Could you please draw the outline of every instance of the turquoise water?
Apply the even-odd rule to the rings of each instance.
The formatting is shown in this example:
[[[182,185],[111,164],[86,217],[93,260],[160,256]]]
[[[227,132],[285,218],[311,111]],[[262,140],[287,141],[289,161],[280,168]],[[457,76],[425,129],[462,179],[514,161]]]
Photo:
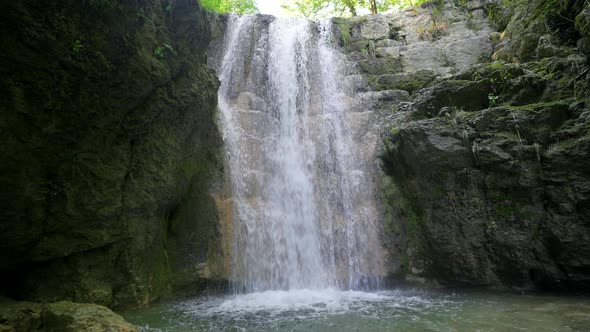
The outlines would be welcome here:
[[[271,291],[247,294],[196,298],[178,302],[161,304],[145,309],[123,313],[126,319],[139,327],[139,331],[168,331],[172,332],[199,331],[412,331],[590,331],[590,298],[540,295],[530,295],[461,291],[436,291],[402,290],[377,292],[373,293],[329,290],[293,290],[289,291]]]

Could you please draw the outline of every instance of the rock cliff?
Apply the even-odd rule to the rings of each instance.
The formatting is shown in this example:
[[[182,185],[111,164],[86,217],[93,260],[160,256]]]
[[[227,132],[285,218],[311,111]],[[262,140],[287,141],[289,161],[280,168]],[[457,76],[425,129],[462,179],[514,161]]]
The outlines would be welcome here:
[[[224,279],[225,270],[220,221],[225,192],[220,139],[215,122],[217,79],[205,64],[205,53],[210,37],[210,16],[194,1],[77,1],[61,0],[48,2],[28,1],[3,2],[0,6],[0,71],[0,130],[4,139],[0,149],[2,194],[0,230],[0,294],[22,300],[91,302],[113,307],[144,305],[181,287]]]
[[[469,1],[463,7],[448,3],[438,9],[438,26],[453,20],[455,10],[466,12],[465,34],[469,25],[479,27],[474,38],[474,49],[450,47],[464,42],[444,42],[454,34],[449,27],[428,44],[450,52],[445,53],[448,63],[456,65],[447,71],[438,61],[420,66],[420,71],[412,71],[414,66],[401,66],[403,73],[377,77],[374,87],[398,87],[414,93],[412,102],[397,104],[388,119],[388,128],[384,134],[383,167],[383,191],[386,220],[385,242],[390,254],[390,272],[396,277],[411,280],[433,279],[443,284],[519,289],[555,289],[585,291],[590,284],[590,230],[589,97],[588,41],[589,3],[581,1],[535,1],[525,4],[508,5],[502,1],[490,2]],[[433,7],[421,9],[437,17]],[[429,59],[437,59],[425,51],[419,51]],[[398,34],[409,33],[407,24]],[[491,23],[499,32],[488,30]]]

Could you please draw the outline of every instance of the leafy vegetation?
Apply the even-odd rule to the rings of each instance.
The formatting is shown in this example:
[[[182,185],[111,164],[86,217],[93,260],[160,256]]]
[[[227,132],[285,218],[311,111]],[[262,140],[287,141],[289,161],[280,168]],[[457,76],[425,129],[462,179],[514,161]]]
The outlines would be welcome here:
[[[249,14],[253,14],[258,13],[258,9],[254,1],[255,0],[201,0],[202,6],[207,9],[213,11],[220,13],[226,13]]]
[[[375,14],[393,9],[400,9],[412,7],[420,5],[428,0],[292,0],[282,7],[286,9],[299,14],[305,17],[316,18],[334,16],[355,16],[364,12],[368,13]]]
[[[84,47],[80,39],[75,39],[72,43],[71,48],[71,52],[73,55],[77,55],[81,52]]]
[[[159,59],[161,60],[165,58],[167,54],[172,54],[176,55],[176,52],[173,47],[172,47],[168,44],[164,43],[161,45],[157,46],[154,50],[154,56]]]

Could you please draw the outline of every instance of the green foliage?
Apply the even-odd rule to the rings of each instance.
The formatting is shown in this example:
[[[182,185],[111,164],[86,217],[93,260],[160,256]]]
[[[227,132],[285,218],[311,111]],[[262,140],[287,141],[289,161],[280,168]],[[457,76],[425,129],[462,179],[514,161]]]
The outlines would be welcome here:
[[[292,12],[308,18],[324,18],[332,16],[340,17],[341,16],[346,16],[347,13],[352,16],[357,16],[357,11],[358,0],[292,0],[281,6],[284,8]]]
[[[467,14],[467,18],[466,25],[468,29],[475,31],[479,31],[480,27],[479,24],[475,23],[473,15],[471,12],[468,12]]]
[[[253,14],[258,13],[258,8],[253,0],[201,0],[201,5],[206,9],[220,13],[226,13],[249,14]]]
[[[168,44],[164,43],[161,45],[157,46],[154,50],[154,56],[159,59],[161,60],[165,58],[167,54],[172,54],[176,55],[176,51]]]
[[[343,43],[346,44],[350,41],[352,37],[350,32],[350,28],[346,29],[341,30],[341,34],[342,40]]]
[[[72,43],[70,50],[73,55],[78,55],[84,47],[80,39],[75,39]]]
[[[440,37],[446,34],[447,32],[447,28],[446,23],[442,22],[444,23],[434,24],[434,23],[430,26],[425,28],[421,27],[418,27],[417,30],[418,36],[420,40],[427,40],[434,41],[440,39]]]
[[[312,18],[338,17],[345,16],[356,16],[357,14],[368,13],[374,14],[394,9],[403,9],[418,6],[428,0],[292,0],[282,6],[284,8],[305,17]]]
[[[400,268],[403,274],[410,274],[411,272],[411,265],[409,256],[406,254],[404,254],[401,259]]]
[[[488,96],[489,104],[490,107],[495,107],[497,105],[497,101],[499,97],[499,96],[493,94],[489,94]]]
[[[160,46],[157,46],[154,50],[154,56],[159,59],[163,59],[165,58],[165,54],[164,47]]]
[[[519,202],[513,197],[511,195],[500,192],[493,192],[490,194],[490,198],[493,203],[494,208],[496,216],[504,220],[529,220],[533,217],[533,213],[532,213],[525,207],[521,206]]]

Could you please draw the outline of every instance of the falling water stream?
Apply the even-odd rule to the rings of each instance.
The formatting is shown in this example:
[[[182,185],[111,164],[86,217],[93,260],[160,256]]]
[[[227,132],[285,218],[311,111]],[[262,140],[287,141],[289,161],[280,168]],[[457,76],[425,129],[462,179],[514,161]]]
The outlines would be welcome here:
[[[270,20],[264,16],[231,16],[229,20],[223,47],[223,59],[218,70],[221,85],[219,95],[220,126],[226,146],[235,206],[235,221],[234,279],[240,290],[252,291],[335,288],[346,290],[364,290],[378,285],[382,264],[378,236],[378,213],[373,196],[375,191],[362,158],[363,154],[356,143],[346,115],[349,108],[345,101],[343,79],[347,66],[341,55],[331,47],[331,26],[330,22],[316,23],[296,18],[279,18]]]
[[[365,135],[357,124],[358,117],[345,93],[345,77],[354,71],[332,45],[332,29],[330,21],[315,23],[302,19],[256,16],[229,16],[225,35],[214,65],[221,82],[218,101],[220,126],[225,145],[234,205],[233,293],[158,305],[145,310],[124,313],[125,317],[145,331],[472,331],[509,331],[527,329],[539,331],[576,331],[590,326],[590,302],[585,299],[478,293],[379,289],[384,266],[379,237],[379,220],[378,191],[372,176],[375,157],[358,138]]]

